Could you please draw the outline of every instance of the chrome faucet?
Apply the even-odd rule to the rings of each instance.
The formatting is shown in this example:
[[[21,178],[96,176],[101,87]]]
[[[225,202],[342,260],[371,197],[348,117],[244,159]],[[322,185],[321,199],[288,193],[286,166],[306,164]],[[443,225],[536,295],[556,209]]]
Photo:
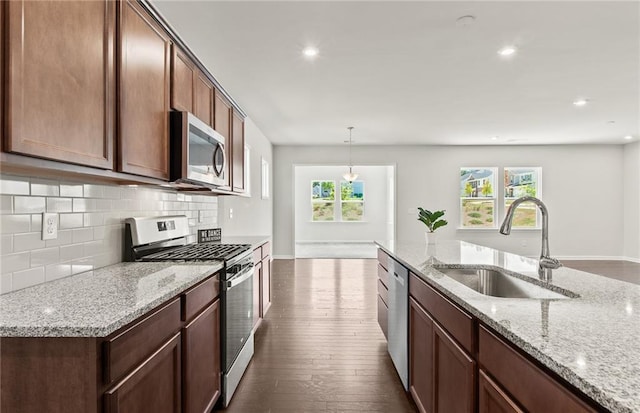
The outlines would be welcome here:
[[[558,260],[550,257],[548,235],[548,211],[545,205],[540,199],[530,196],[526,196],[517,199],[510,205],[500,229],[500,233],[504,235],[509,235],[511,231],[513,217],[518,206],[524,202],[532,202],[541,210],[542,218],[542,248],[541,255],[539,260],[538,273],[540,279],[547,282],[551,282],[552,278],[552,270],[561,267],[562,265]]]

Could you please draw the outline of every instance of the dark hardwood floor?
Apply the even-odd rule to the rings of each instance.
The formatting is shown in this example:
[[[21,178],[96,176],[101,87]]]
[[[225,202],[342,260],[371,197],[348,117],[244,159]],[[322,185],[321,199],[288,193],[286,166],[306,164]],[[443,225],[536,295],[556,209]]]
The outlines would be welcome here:
[[[392,413],[415,412],[415,407],[401,385],[388,354],[386,341],[377,323],[376,279],[376,259],[299,259],[295,260],[274,260],[272,272],[272,306],[255,336],[255,355],[230,405],[225,411],[229,413],[380,412]]]
[[[563,265],[567,267],[605,276],[611,278],[640,285],[640,263],[635,263],[630,261],[596,260],[562,260]]]

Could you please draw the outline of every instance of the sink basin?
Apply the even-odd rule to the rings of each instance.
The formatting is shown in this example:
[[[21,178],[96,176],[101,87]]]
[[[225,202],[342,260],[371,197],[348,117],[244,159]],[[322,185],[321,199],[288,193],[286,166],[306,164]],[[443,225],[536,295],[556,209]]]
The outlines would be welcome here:
[[[559,299],[565,299],[570,297],[534,284],[520,279],[498,270],[469,267],[463,268],[457,268],[446,266],[434,266],[435,269],[456,281],[484,295],[507,298]]]

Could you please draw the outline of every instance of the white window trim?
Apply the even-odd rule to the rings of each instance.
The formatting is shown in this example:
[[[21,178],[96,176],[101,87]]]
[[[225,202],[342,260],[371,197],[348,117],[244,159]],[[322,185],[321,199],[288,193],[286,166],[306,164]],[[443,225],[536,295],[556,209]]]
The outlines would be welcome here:
[[[500,170],[500,168],[496,166],[477,166],[471,167],[461,166],[458,170],[458,174],[462,170],[491,170],[493,173],[493,178],[492,187],[493,197],[486,197],[482,196],[476,197],[470,197],[462,196],[460,192],[458,193],[459,198],[458,225],[457,229],[464,230],[495,230],[497,226],[498,211],[499,205],[498,194],[500,191],[499,183],[497,180]],[[463,225],[464,221],[464,217],[463,202],[467,200],[475,200],[480,201],[485,200],[489,200],[493,201],[493,217],[492,226],[474,227]],[[483,182],[487,178],[481,178]]]
[[[361,180],[356,180],[353,182],[362,182],[363,190],[363,198],[360,200],[342,200],[342,182],[349,182],[345,180],[340,180],[340,195],[339,199],[340,205],[340,212],[339,214],[340,220],[338,221],[347,223],[360,222],[364,222],[366,215],[366,205],[365,201],[366,195],[365,186],[365,182]],[[342,203],[355,203],[357,202],[361,202],[363,206],[362,219],[360,220],[344,220],[342,213]]]

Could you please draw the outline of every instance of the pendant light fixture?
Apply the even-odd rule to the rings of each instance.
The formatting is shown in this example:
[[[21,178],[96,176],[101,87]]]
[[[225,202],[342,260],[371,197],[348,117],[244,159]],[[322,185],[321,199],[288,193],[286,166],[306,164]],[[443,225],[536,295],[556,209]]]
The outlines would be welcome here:
[[[350,183],[357,179],[358,175],[357,173],[353,173],[352,168],[353,167],[352,162],[351,156],[352,138],[352,131],[355,127],[351,126],[347,128],[349,131],[349,172],[345,173],[342,177]]]

